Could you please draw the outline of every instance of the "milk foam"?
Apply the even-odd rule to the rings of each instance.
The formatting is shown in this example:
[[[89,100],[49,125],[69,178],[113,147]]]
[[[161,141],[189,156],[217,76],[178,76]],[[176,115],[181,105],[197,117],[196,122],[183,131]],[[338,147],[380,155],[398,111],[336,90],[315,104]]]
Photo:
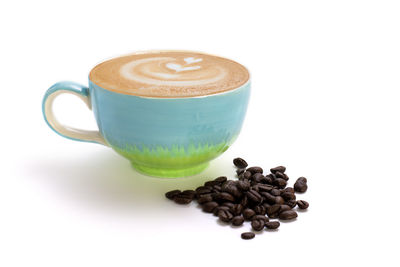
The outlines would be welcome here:
[[[166,57],[155,57],[145,59],[133,60],[121,66],[120,70],[120,74],[123,78],[135,81],[135,82],[147,84],[155,86],[197,86],[209,84],[220,81],[226,76],[226,71],[219,66],[213,66],[213,69],[205,69],[200,65],[191,66],[193,63],[202,62],[201,58],[194,61],[192,59],[190,62],[183,65],[176,63],[176,58]],[[186,63],[187,61],[192,58],[185,58]]]
[[[101,63],[92,70],[90,74],[90,79],[96,84],[106,89],[126,94],[157,97],[186,97],[216,93],[236,88],[245,83],[249,77],[248,71],[240,64],[230,60],[214,56],[191,52],[167,52],[161,52],[138,54],[117,58]]]

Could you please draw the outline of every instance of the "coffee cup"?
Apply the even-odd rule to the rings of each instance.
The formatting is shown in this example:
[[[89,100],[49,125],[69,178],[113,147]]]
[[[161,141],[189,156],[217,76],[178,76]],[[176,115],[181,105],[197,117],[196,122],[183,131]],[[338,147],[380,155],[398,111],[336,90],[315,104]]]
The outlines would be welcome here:
[[[185,51],[151,51],[136,53],[111,59],[99,64],[92,69],[89,76],[89,87],[72,82],[59,82],[50,87],[43,98],[42,107],[44,118],[49,127],[62,136],[73,140],[96,143],[108,146],[127,159],[137,171],[147,175],[161,177],[180,177],[193,175],[201,172],[207,167],[210,161],[225,152],[239,135],[247,109],[250,93],[250,77],[247,69],[237,62],[224,58],[202,53]],[[80,98],[93,111],[99,131],[82,130],[63,125],[55,117],[53,111],[53,103],[57,96],[64,93],[72,94]]]

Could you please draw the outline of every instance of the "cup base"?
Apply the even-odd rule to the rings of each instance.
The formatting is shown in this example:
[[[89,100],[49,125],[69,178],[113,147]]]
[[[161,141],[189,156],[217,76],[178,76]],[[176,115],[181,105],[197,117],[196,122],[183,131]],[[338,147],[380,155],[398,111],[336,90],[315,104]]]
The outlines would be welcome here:
[[[209,163],[208,162],[202,164],[193,166],[188,168],[171,169],[159,168],[155,168],[131,163],[134,169],[143,174],[150,176],[165,178],[176,178],[180,177],[191,176],[200,173],[208,167]]]

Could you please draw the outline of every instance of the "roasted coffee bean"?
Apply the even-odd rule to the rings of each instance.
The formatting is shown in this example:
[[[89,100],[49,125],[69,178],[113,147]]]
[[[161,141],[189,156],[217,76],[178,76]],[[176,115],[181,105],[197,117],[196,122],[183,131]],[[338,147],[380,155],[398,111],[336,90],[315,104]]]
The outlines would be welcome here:
[[[230,208],[226,206],[219,206],[215,208],[212,213],[213,213],[214,216],[218,216],[219,211],[221,210],[230,211]]]
[[[221,187],[221,192],[225,192],[230,194],[233,195],[237,195],[239,191],[240,194],[240,192],[238,188],[237,188],[235,184],[231,183],[227,183],[229,184],[223,184]]]
[[[250,179],[252,175],[252,173],[246,170],[242,175],[243,179]]]
[[[173,190],[171,191],[170,191],[166,193],[165,194],[166,198],[171,199],[169,200],[173,200],[173,198],[181,193],[181,190]]]
[[[257,203],[261,203],[263,199],[261,195],[256,191],[251,189],[252,190],[247,191],[246,194],[249,200],[250,199],[252,202]]]
[[[249,180],[245,179],[244,180],[238,181],[237,188],[242,191],[246,191],[250,189],[250,184]]]
[[[297,203],[296,200],[291,200],[287,201],[284,203],[292,208],[294,208],[295,207]]]
[[[257,214],[254,211],[254,210],[247,208],[243,210],[243,216],[245,220],[251,220],[251,218],[255,215]]]
[[[208,202],[211,202],[213,199],[211,194],[203,194],[205,195],[201,195],[197,200],[198,203],[201,204]]]
[[[307,209],[309,207],[309,203],[307,201],[303,200],[298,200],[297,202],[297,206],[301,209]]]
[[[251,185],[250,190],[253,190],[259,192],[258,185],[258,183],[256,183],[252,182]]]
[[[286,205],[281,205],[279,211],[279,213],[281,213],[292,209],[290,206]]]
[[[273,175],[267,175],[263,178],[262,182],[266,184],[272,185],[275,178],[274,179]]]
[[[253,181],[259,183],[261,182],[264,177],[261,173],[256,173],[254,174],[253,174],[251,178],[252,180]]]
[[[260,173],[262,174],[263,173],[263,169],[261,167],[255,166],[253,167],[247,168],[247,171],[251,173],[251,174]]]
[[[215,185],[219,185],[220,183],[214,180],[210,180],[212,181],[208,181],[204,183],[204,186],[209,186],[213,187]]]
[[[303,193],[307,191],[308,186],[307,185],[307,179],[305,177],[301,177],[297,179],[294,185],[294,190],[297,192]]]
[[[260,204],[265,208],[266,211],[267,209],[267,208],[271,206],[271,205],[267,203],[262,203],[264,204]],[[265,215],[265,214],[264,213],[264,215]]]
[[[270,169],[271,173],[274,173],[279,172],[284,173],[286,171],[286,167],[282,166],[278,166]]]
[[[230,202],[225,202],[221,204],[221,206],[225,206],[229,208],[231,211],[235,206],[236,205]]]
[[[280,205],[279,204],[275,204],[271,206],[266,209],[266,213],[268,216],[268,217],[272,218],[276,218],[278,214],[280,209]]]
[[[278,178],[283,178],[284,176],[285,175],[281,172],[278,171],[274,173],[275,177]]]
[[[274,190],[273,186],[265,184],[258,184],[258,189],[259,193],[261,191],[270,192],[273,188]]]
[[[237,176],[239,176],[243,173],[244,173],[246,169],[244,168],[242,169],[238,169],[236,170]]]
[[[286,201],[280,196],[276,196],[275,199],[275,204],[282,204]]]
[[[280,196],[281,192],[279,189],[274,188],[274,189],[271,190],[270,193],[275,196]]]
[[[252,228],[256,231],[260,231],[264,228],[265,224],[266,223],[262,220],[259,220],[255,219],[257,220],[252,220],[251,223]]]
[[[248,205],[248,199],[246,195],[244,195],[241,200],[240,203],[243,207],[247,207]]]
[[[245,240],[253,239],[255,236],[256,235],[252,232],[245,232],[241,234],[241,238]]]
[[[292,192],[283,191],[283,194],[282,191],[280,196],[286,201],[291,200],[293,199],[294,201],[296,198],[295,194],[291,193]]]
[[[241,168],[246,168],[248,165],[246,161],[244,159],[240,158],[235,158],[233,161],[233,163],[236,167]]]
[[[284,192],[288,192],[294,194],[295,193],[294,188],[290,187],[287,187],[281,191]]]
[[[197,188],[196,187],[196,191],[195,189],[197,195],[206,194],[211,193],[212,191],[212,187],[206,186],[201,186]]]
[[[207,202],[202,205],[202,208],[204,212],[212,213],[214,209],[218,207],[218,203],[213,201],[209,202]]]
[[[304,183],[307,183],[307,178],[303,177],[299,177],[296,181]]]
[[[260,192],[260,194],[264,197],[264,201],[267,203],[273,205],[271,204],[275,204],[275,196],[274,196],[271,194],[267,192]]]
[[[234,215],[239,215],[241,214],[243,210],[243,206],[240,204],[236,204],[231,210]]]
[[[264,215],[266,214],[266,210],[264,206],[260,205],[256,206],[252,209],[257,213],[255,214]]]
[[[182,194],[187,195],[194,195],[197,193],[193,190],[190,189],[182,191]]]
[[[223,183],[221,187],[221,191],[229,193],[232,195],[236,197],[240,197],[241,196],[241,192],[239,190],[236,185],[236,182],[232,181],[228,181],[224,183]]]
[[[219,205],[216,209],[223,209],[229,211],[233,208],[232,207],[228,205],[224,205],[223,204]],[[227,202],[223,203],[225,204],[229,203]]]
[[[181,204],[188,204],[192,202],[192,198],[191,198],[187,196],[183,195],[180,194],[180,195],[174,197],[174,199],[173,199],[175,203],[183,205]]]
[[[214,212],[212,212],[214,216],[218,216],[219,208],[221,207],[217,207],[212,211]]]
[[[194,190],[186,190],[182,191],[181,195],[187,196],[192,199],[195,197],[196,193]]]
[[[252,217],[252,220],[262,220],[265,222],[263,223],[268,222],[269,222],[269,220],[266,216],[262,215],[256,215]]]
[[[235,183],[235,182],[231,180],[228,180],[224,182],[221,184],[222,191],[223,190],[228,187],[236,184]]]
[[[250,182],[251,186],[255,187],[252,189],[255,189],[256,191],[259,190],[255,188],[258,186],[259,182],[256,182],[252,180],[250,180]]]
[[[294,219],[298,216],[296,211],[292,210],[287,210],[289,211],[285,211],[279,214],[279,219],[284,220],[290,220]]]
[[[222,176],[215,178],[214,181],[222,184],[222,183],[227,181],[227,177],[225,176]]]
[[[280,224],[280,222],[278,221],[274,221],[270,222],[266,222],[265,224],[265,227],[268,229],[275,229],[279,228]]]
[[[270,174],[264,176],[267,177],[268,177],[272,179],[273,180],[276,178],[274,174],[270,173]]]
[[[273,183],[275,184],[273,185],[275,185],[282,189],[286,187],[287,183],[286,180],[285,180],[281,178],[276,178]]]
[[[230,192],[235,198],[240,199],[243,195],[243,193],[239,190],[237,186],[235,186],[235,188],[231,191],[233,192]]]
[[[220,185],[214,185],[213,187],[213,191],[216,192],[220,192],[222,189]]]
[[[244,223],[244,219],[243,216],[237,216],[233,217],[231,221],[232,225],[237,226],[239,226],[243,224]]]
[[[231,221],[233,217],[232,213],[229,212],[231,211],[227,211],[222,209],[220,211],[219,209],[218,215],[219,219],[224,222],[229,222]]]
[[[259,184],[262,185],[260,184],[268,185],[269,183],[268,184],[269,180],[267,177],[263,176],[261,179]]]
[[[222,193],[217,193],[216,198],[218,200],[222,202],[223,201],[229,201],[233,202],[235,201],[234,197],[230,194],[226,192],[220,192]]]
[[[272,219],[275,219],[279,217],[279,213],[274,213],[268,216],[268,217]]]
[[[285,174],[280,172],[276,172],[275,174],[276,178],[280,178],[285,180],[286,181],[290,180],[289,179],[289,177]]]
[[[231,180],[229,180],[225,181],[225,182],[221,184],[221,188],[223,189],[227,187],[235,184],[235,181]]]

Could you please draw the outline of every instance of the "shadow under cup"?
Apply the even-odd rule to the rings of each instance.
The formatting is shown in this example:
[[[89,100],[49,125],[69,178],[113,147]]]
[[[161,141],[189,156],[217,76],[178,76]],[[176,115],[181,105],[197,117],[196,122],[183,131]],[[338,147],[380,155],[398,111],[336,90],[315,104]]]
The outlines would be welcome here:
[[[129,160],[135,169],[144,174],[160,177],[180,177],[193,175],[202,172],[208,165],[209,161],[222,154],[236,139],[241,129],[247,108],[250,92],[250,81],[235,89],[221,93],[202,96],[177,98],[164,98],[146,97],[124,94],[104,89],[89,80],[89,87],[70,82],[59,82],[48,89],[43,100],[42,107],[45,120],[50,127],[57,133],[63,136],[74,140],[98,143],[112,147],[116,152]],[[71,93],[81,98],[94,112],[99,131],[86,131],[64,126],[57,121],[52,111],[53,100],[61,93]]]

